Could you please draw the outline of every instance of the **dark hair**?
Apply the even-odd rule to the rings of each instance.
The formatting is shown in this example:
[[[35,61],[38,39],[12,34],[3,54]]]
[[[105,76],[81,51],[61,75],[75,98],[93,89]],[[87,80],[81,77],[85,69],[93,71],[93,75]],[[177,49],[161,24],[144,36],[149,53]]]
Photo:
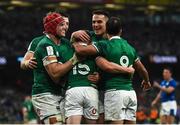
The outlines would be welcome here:
[[[65,12],[61,10],[56,10],[57,13],[61,14],[61,16],[68,18],[69,18],[69,15]]]
[[[171,75],[173,73],[172,68],[168,67],[165,67],[164,70],[166,70],[170,71]]]
[[[107,21],[106,26],[106,32],[111,35],[116,35],[120,33],[122,28],[120,20],[120,18],[116,17],[112,17]]]
[[[95,10],[91,13],[94,15],[95,14],[99,15],[103,15],[109,18],[109,12],[104,10]]]

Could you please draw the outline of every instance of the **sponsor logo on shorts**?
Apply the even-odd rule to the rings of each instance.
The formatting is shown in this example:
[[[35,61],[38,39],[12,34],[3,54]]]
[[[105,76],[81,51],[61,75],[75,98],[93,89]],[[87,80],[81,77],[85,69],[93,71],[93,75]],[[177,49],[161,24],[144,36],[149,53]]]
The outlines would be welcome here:
[[[97,111],[94,107],[91,111],[91,114],[94,115],[98,112]]]
[[[41,111],[38,107],[36,110],[37,115],[40,116],[41,116]]]

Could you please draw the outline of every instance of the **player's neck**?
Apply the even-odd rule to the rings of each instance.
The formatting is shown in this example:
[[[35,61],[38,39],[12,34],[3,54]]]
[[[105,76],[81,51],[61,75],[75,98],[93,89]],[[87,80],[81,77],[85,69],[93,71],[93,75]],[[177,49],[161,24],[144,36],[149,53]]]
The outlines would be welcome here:
[[[60,43],[60,39],[59,39],[53,35],[51,34],[46,34],[50,37],[48,38],[51,39],[55,44],[59,45]]]
[[[105,33],[101,36],[106,39],[107,38],[108,38],[107,34]]]
[[[118,34],[110,35],[112,34],[107,34],[107,37],[110,41],[111,38],[115,36],[119,36],[119,38],[121,34],[119,32]]]
[[[165,80],[168,82],[172,80],[172,78],[171,78]]]

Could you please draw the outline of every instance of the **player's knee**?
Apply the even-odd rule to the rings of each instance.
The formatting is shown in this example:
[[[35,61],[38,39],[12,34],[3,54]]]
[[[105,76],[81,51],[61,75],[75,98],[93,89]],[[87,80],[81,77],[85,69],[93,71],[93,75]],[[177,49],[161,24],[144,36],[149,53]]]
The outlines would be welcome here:
[[[45,119],[44,118],[44,123],[47,124],[63,124],[63,120],[61,115],[53,115],[55,116],[51,116]]]

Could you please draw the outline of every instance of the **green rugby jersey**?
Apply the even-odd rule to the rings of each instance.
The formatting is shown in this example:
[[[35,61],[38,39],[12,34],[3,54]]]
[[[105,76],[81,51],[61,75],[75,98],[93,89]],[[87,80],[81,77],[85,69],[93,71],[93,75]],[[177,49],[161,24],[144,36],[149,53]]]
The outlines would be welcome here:
[[[79,64],[78,62],[69,73],[68,78],[68,89],[73,87],[77,87],[90,86],[97,88],[96,86],[97,85],[93,83],[88,80],[88,75],[93,73],[96,72],[97,72],[96,64],[94,58],[88,57],[90,58],[86,58],[83,62],[82,60]]]
[[[74,51],[72,48],[69,40],[63,37],[62,39],[61,37],[61,43],[58,47],[59,55],[61,63],[65,63],[67,61],[71,58],[72,58]]]
[[[31,100],[25,100],[23,104],[23,107],[27,109],[27,111],[28,117],[27,115],[28,120],[32,120],[37,118],[36,112],[35,111]]]
[[[46,35],[42,35],[42,36],[37,37],[33,39],[29,45],[28,50],[28,52],[33,52],[33,54],[38,44],[45,36]]]
[[[53,81],[48,74],[44,66],[45,65],[46,65],[45,59],[50,56],[55,56],[57,58],[58,62],[62,62],[61,61],[59,54],[60,55],[58,50],[59,45],[57,45],[46,36],[39,42],[39,43],[35,51],[34,56],[36,58],[37,64],[37,69],[36,67],[33,71],[34,75],[34,83],[32,89],[32,95],[44,93],[49,92],[53,94],[60,95],[61,93],[61,86],[54,83]]]
[[[89,57],[79,63],[76,64],[68,74],[68,84],[66,85],[67,89],[74,87],[75,87],[92,86],[96,88],[96,85],[90,82],[87,77],[88,77],[88,75],[93,73],[96,72],[97,72],[96,64],[94,59],[96,58],[92,57]],[[67,44],[66,49],[64,47],[64,50],[67,50],[63,52],[62,48],[60,51],[61,53],[60,52],[60,57],[62,57],[63,63],[64,63],[69,60],[72,56],[74,52],[74,50],[75,49],[71,48],[70,41],[69,43],[66,39]]]
[[[101,37],[103,36],[99,36],[94,33],[94,31],[87,31],[91,38],[93,44],[95,44],[99,42],[105,40],[109,40],[106,38]],[[105,87],[104,82],[104,71],[103,71],[99,68],[97,66],[97,70],[99,73],[101,78],[100,79],[97,85],[98,85],[98,90],[103,90],[104,92],[104,85]]]
[[[138,57],[136,52],[134,48],[127,43],[127,41],[117,36],[113,36],[110,41],[106,40],[107,41],[101,41],[96,44],[94,44],[95,48],[96,48],[100,55],[107,59],[108,61],[116,63],[122,66],[128,67],[129,66],[134,64],[134,62],[138,60]],[[119,73],[121,74],[114,74],[105,72],[103,77],[105,84],[105,90],[115,89],[120,90],[132,90],[132,79],[131,75],[127,74]]]

